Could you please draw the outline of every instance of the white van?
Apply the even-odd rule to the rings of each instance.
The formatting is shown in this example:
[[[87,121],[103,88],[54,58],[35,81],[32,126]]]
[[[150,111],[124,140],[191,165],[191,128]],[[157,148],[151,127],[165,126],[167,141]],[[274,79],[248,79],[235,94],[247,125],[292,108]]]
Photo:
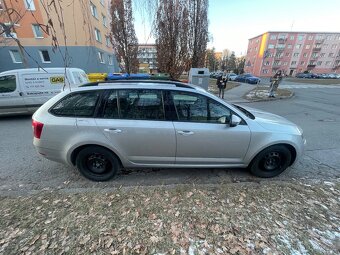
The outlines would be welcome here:
[[[66,68],[66,74],[65,72],[65,68],[32,68],[28,69],[18,69],[7,71],[0,73],[0,116],[5,115],[32,113],[40,106],[55,95],[59,93],[64,88],[72,88],[89,82],[86,74],[83,70],[76,68]]]

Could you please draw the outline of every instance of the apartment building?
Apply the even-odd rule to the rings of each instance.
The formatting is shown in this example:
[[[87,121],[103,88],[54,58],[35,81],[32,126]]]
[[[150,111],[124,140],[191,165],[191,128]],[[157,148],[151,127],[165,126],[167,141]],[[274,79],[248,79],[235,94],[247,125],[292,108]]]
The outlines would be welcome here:
[[[271,31],[249,39],[245,65],[245,71],[253,74],[257,76],[269,77],[273,75],[277,70],[281,70],[288,75],[294,76],[297,73],[306,71],[316,73],[340,73],[340,33],[314,32],[297,32]]]
[[[83,69],[87,72],[115,72],[119,71],[118,65],[109,36],[110,32],[110,19],[109,10],[111,0],[69,0],[59,1],[56,5],[59,11],[57,13],[53,6],[47,7],[47,0],[19,0],[15,1],[7,0],[0,0],[0,31],[2,31],[0,38],[0,71],[22,68],[41,67],[63,67],[65,62],[70,67],[75,67]],[[17,42],[12,38],[17,38],[20,42],[24,49],[19,48]],[[61,21],[64,25],[65,33],[61,28],[59,24]],[[50,23],[54,24],[47,29],[45,25]],[[61,17],[59,3],[62,8],[63,14]],[[59,45],[58,49],[52,46]],[[49,9],[48,13],[44,10]]]
[[[139,44],[138,47],[138,52],[137,56],[139,63],[139,70],[140,72],[151,73],[156,73],[158,69],[157,62],[157,49],[155,44]]]

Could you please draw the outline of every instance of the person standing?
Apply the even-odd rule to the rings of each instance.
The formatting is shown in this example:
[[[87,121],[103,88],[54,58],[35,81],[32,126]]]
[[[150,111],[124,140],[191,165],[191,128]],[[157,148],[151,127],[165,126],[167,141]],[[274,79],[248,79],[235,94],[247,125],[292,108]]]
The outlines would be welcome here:
[[[219,91],[219,95],[217,95],[221,98],[224,98],[224,89],[225,89],[222,76],[221,75],[217,77],[216,85],[218,86]]]
[[[278,70],[271,79],[271,83],[269,91],[269,97],[275,98],[275,92],[277,89],[282,79],[282,71],[280,70]]]

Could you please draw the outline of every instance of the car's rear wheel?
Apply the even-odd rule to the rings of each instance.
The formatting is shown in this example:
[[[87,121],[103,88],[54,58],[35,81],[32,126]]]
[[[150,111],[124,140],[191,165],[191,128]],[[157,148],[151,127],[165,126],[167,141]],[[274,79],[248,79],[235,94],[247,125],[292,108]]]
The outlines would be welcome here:
[[[255,157],[250,166],[250,172],[254,175],[259,177],[268,178],[276,176],[282,173],[289,165],[291,161],[291,153],[287,147],[283,145],[274,145],[267,148],[262,151]]]
[[[119,161],[115,155],[110,151],[102,147],[98,146],[88,146],[81,150],[78,154],[76,158],[76,165],[80,172],[87,178],[94,181],[106,181],[114,177],[119,169]]]

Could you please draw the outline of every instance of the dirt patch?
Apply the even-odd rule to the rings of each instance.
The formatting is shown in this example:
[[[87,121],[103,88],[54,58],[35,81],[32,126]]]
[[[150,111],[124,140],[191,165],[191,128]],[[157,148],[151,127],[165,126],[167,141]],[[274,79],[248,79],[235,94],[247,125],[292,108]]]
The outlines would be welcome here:
[[[266,100],[281,99],[289,98],[293,96],[293,92],[289,90],[285,89],[280,89],[279,87],[275,93],[275,98],[269,98],[269,87],[263,86],[257,86],[257,87],[250,91],[245,95],[242,97],[245,99],[252,101]]]
[[[300,83],[314,84],[323,85],[339,85],[340,87],[340,79],[312,79],[294,78],[287,78],[283,80],[286,81],[295,83],[299,84]]]
[[[184,186],[173,188],[161,187],[145,189],[141,188],[104,193],[65,194],[61,193],[43,193],[32,196],[12,198],[4,197],[0,198],[0,254],[60,254],[64,253],[75,254],[93,253],[100,254],[338,254],[340,250],[339,237],[340,207],[339,203],[340,191],[340,180],[332,182],[270,182],[221,185],[212,187]]]

